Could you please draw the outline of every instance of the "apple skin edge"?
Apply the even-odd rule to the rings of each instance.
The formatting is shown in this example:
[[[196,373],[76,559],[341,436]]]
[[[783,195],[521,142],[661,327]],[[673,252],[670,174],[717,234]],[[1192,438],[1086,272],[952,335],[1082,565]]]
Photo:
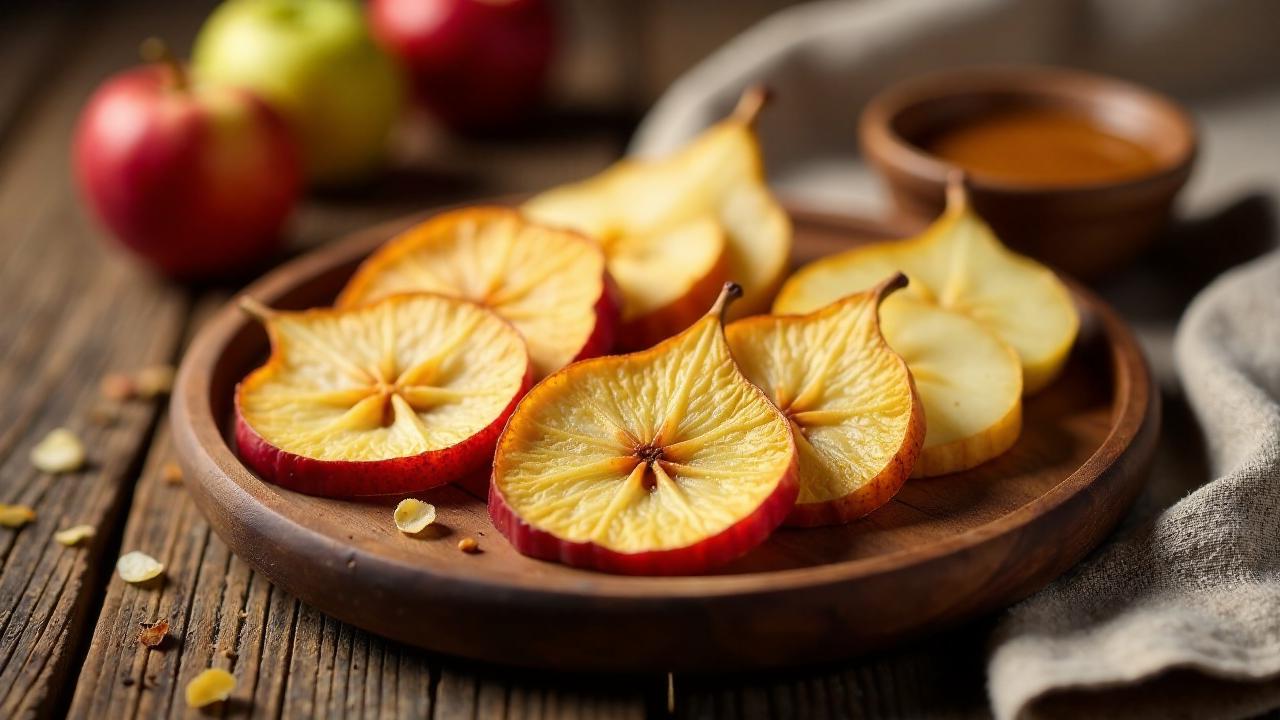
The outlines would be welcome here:
[[[241,412],[240,385],[236,390],[234,434],[239,455],[262,479],[284,488],[309,495],[338,498],[404,494],[434,488],[485,470],[491,461],[497,441],[508,419],[532,384],[532,366],[530,362],[518,391],[499,416],[479,432],[452,446],[418,455],[372,461],[333,461],[310,458],[288,452],[270,444],[249,425]]]
[[[791,463],[771,494],[752,512],[719,533],[684,547],[637,553],[618,552],[590,542],[578,542],[561,539],[524,521],[511,509],[494,482],[490,482],[488,506],[491,521],[517,551],[531,557],[615,574],[630,575],[698,575],[742,556],[765,541],[791,512],[799,491],[797,463],[794,454]]]
[[[725,282],[728,270],[727,256],[722,256],[712,271],[693,285],[684,295],[660,309],[645,315],[624,321],[620,319],[616,347],[618,351],[631,352],[645,349],[679,333],[696,322],[705,314],[705,309],[715,301]]]
[[[594,327],[581,348],[571,362],[592,358],[607,354],[614,350],[620,324],[621,300],[621,292],[612,277],[606,272],[603,277],[601,293],[594,306],[596,321]]]
[[[173,89],[169,68],[151,64],[113,76],[95,92],[79,119],[73,146],[75,173],[81,192],[97,216],[119,241],[166,275],[181,279],[231,273],[270,254],[281,244],[281,229],[301,190],[301,159],[285,121],[253,93],[227,88],[206,91]]]

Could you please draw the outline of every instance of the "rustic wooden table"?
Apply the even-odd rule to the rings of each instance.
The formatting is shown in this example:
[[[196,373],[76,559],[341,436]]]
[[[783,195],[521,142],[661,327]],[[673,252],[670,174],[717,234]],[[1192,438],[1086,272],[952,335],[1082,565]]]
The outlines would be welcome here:
[[[181,696],[185,683],[206,666],[226,667],[239,679],[234,698],[215,712],[232,717],[368,716],[373,717],[890,717],[986,715],[982,651],[985,622],[887,654],[846,663],[749,677],[565,676],[480,665],[411,649],[333,620],[278,590],[234,556],[211,531],[179,485],[164,482],[162,468],[174,458],[161,401],[129,404],[110,426],[91,422],[104,374],[177,361],[191,332],[235,287],[181,288],[154,279],[105,243],[81,210],[69,174],[69,142],[77,113],[93,87],[108,74],[133,63],[138,40],[155,33],[184,49],[209,6],[185,1],[114,4],[43,3],[0,9],[0,306],[0,502],[31,505],[39,519],[20,530],[0,529],[0,716],[154,717],[190,714]],[[591,62],[583,55],[602,51],[633,54],[641,44],[614,43],[630,9],[616,5],[622,18],[575,46],[576,64],[555,107],[519,137],[487,142],[445,142],[431,136],[407,137],[397,169],[370,188],[306,201],[291,229],[292,252],[299,251],[378,220],[469,197],[527,191],[594,172],[618,155],[637,115],[627,63]],[[68,426],[85,440],[91,462],[81,473],[51,477],[30,466],[29,450],[48,430]],[[126,585],[112,572],[116,557],[129,550],[144,550],[167,565],[166,580],[158,589]],[[171,624],[170,642],[153,651],[136,642],[139,623],[163,619]],[[52,542],[54,531],[80,522],[97,526],[97,537],[75,549]],[[777,3],[749,2],[741,24]],[[677,19],[689,9],[665,3]]]

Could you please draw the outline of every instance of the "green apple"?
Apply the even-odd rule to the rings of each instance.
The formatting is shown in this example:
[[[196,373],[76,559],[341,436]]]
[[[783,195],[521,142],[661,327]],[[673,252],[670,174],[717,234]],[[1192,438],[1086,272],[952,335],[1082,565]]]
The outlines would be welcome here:
[[[389,134],[402,103],[402,83],[395,65],[371,40],[360,5],[350,0],[229,0],[215,10],[198,34],[193,53],[194,71],[201,80],[249,88],[264,97],[289,119],[302,146],[308,178],[314,183],[328,186],[362,179],[380,166],[385,157]]]

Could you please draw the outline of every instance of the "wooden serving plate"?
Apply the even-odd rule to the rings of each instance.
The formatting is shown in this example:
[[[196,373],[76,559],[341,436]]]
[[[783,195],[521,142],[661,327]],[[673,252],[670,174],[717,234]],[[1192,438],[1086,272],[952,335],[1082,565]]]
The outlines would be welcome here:
[[[845,527],[779,530],[765,545],[713,575],[675,578],[611,576],[529,559],[517,554],[488,522],[484,481],[418,494],[438,506],[440,531],[435,539],[414,539],[397,533],[390,514],[395,501],[347,502],[303,496],[263,482],[238,461],[227,432],[234,385],[267,354],[266,334],[234,306],[227,306],[203,328],[184,360],[172,400],[172,428],[191,494],[216,531],[238,555],[277,585],[333,616],[376,633],[436,651],[512,665],[585,670],[717,670],[810,663],[843,657],[1005,606],[1044,586],[1096,546],[1127,510],[1144,481],[1159,430],[1158,396],[1137,343],[1117,315],[1090,292],[1071,286],[1083,318],[1081,335],[1063,377],[1025,404],[1023,436],[1009,453],[970,472],[908,483],[893,502],[866,518]],[[361,259],[413,218],[373,228],[287,264],[255,283],[247,292],[276,307],[299,308],[329,303]],[[894,233],[876,223],[793,210],[798,262]],[[477,537],[484,552],[472,556],[455,549],[458,538]]]

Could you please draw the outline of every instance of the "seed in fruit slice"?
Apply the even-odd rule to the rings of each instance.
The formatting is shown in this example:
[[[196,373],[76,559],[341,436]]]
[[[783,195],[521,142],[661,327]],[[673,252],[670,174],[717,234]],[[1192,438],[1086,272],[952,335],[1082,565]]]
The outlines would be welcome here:
[[[577,229],[602,241],[608,253],[614,237],[631,237],[656,241],[669,231],[708,216],[714,217],[726,235],[727,277],[743,284],[744,298],[733,307],[732,318],[764,311],[786,272],[793,234],[788,216],[767,187],[760,147],[752,126],[767,96],[761,87],[746,91],[734,113],[670,156],[659,160],[623,160],[593,178],[544,192],[524,204],[524,210],[535,220]],[[642,277],[619,283],[625,298],[648,292],[652,286],[672,282],[672,263],[657,263]],[[698,281],[684,271],[678,277],[683,292]],[[696,299],[690,296],[687,303],[697,305]]]
[[[338,298],[337,307],[347,308],[404,292],[429,292],[461,298],[483,305],[510,322],[524,337],[538,379],[577,359],[603,354],[612,347],[618,310],[615,292],[606,273],[604,254],[594,242],[573,232],[543,227],[525,220],[515,209],[496,207],[472,207],[438,215],[391,240],[362,264]]]
[[[299,312],[274,311],[246,298],[244,308],[264,322],[271,340],[271,358],[241,382],[236,393],[236,436],[242,458],[266,480],[308,494],[342,497],[413,492],[454,480],[483,469],[488,463],[501,427],[530,382],[530,361],[520,334],[495,314],[475,304],[439,295],[405,294],[347,310],[316,309]]]
[[[619,236],[606,242],[610,273],[623,290],[623,304],[617,346],[625,351],[646,348],[681,331],[696,321],[715,300],[727,278],[727,272],[724,233],[713,218],[705,217],[649,236]]]
[[[879,331],[878,307],[888,294],[906,285],[906,277],[899,273],[868,291],[849,296],[807,316],[758,316],[736,321],[725,330],[733,356],[746,378],[762,389],[790,421],[797,445],[800,489],[798,500],[788,519],[789,524],[808,526],[844,523],[863,516],[888,502],[899,490],[911,472],[925,438],[924,414],[905,361],[888,346]]]
[[[855,290],[869,287],[893,271],[904,271],[912,280],[907,295],[975,319],[1016,351],[1022,364],[1024,392],[1033,393],[1050,383],[1060,371],[1077,334],[1079,323],[1076,309],[1064,284],[1046,267],[1003,246],[988,227],[970,208],[962,178],[958,173],[949,178],[947,211],[922,234],[911,239],[871,244],[819,260],[797,271],[784,285],[775,304],[775,311],[804,312],[821,307]],[[885,305],[890,306],[903,300],[896,296]]]
[[[642,352],[579,362],[544,380],[522,400],[499,441],[490,489],[489,511],[495,525],[523,554],[606,571],[633,574],[687,574],[701,572],[741,555],[764,540],[791,510],[797,494],[795,445],[788,422],[760,390],[745,380],[731,357],[722,329],[725,305],[741,290],[729,283],[709,313],[680,334]]]

